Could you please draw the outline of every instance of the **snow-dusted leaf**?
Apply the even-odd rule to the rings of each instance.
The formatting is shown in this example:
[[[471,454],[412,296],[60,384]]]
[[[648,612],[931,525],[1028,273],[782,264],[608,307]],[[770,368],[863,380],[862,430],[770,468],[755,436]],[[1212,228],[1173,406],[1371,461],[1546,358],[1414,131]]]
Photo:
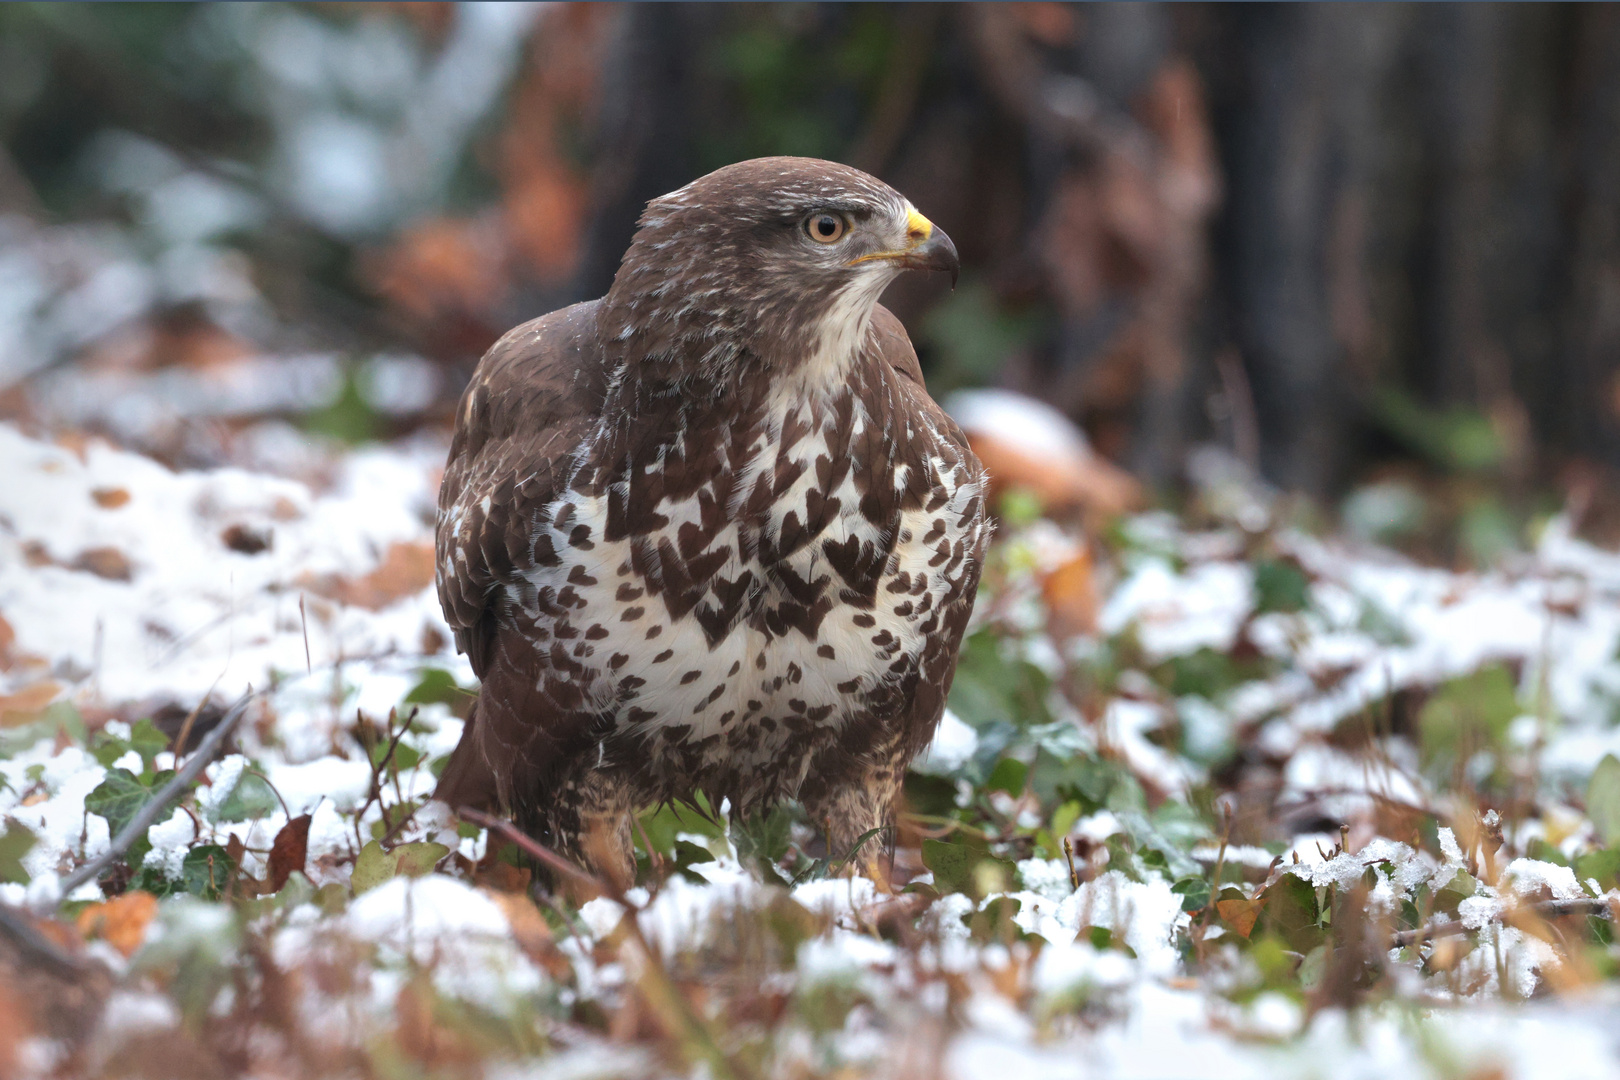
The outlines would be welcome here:
[[[151,791],[140,783],[134,774],[123,768],[109,769],[103,782],[90,792],[85,799],[85,809],[104,818],[108,823],[110,833],[116,835],[137,813],[151,795]]]

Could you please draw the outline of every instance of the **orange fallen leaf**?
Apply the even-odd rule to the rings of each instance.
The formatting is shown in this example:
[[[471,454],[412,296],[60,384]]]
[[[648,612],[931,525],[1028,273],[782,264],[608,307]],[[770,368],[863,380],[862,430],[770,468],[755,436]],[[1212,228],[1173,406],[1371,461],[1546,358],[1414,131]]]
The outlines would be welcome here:
[[[61,687],[53,681],[48,680],[33,684],[9,695],[0,695],[0,727],[25,721],[51,704],[61,691]]]
[[[131,498],[129,491],[123,488],[99,487],[91,491],[91,497],[98,506],[104,509],[117,509],[127,504]]]
[[[996,435],[969,430],[970,444],[983,463],[989,475],[993,492],[999,494],[1010,489],[1025,489],[1034,494],[1049,513],[1081,512],[1090,517],[1106,519],[1139,505],[1142,497],[1140,486],[1129,474],[1099,456],[1039,456]]]
[[[139,890],[127,892],[104,903],[92,904],[81,911],[76,921],[77,929],[86,937],[99,937],[115,947],[126,957],[132,956],[143,942],[148,927],[158,910],[158,899],[152,894]]]
[[[535,959],[542,959],[550,953],[553,938],[550,928],[532,900],[524,893],[498,891],[482,889],[485,895],[495,902],[507,919],[514,938],[526,954]]]
[[[432,544],[396,542],[388,550],[381,564],[370,573],[358,578],[349,578],[333,575],[304,578],[299,582],[313,593],[341,603],[377,611],[432,584],[435,573],[435,553]]]
[[[1231,898],[1217,901],[1215,906],[1220,917],[1231,926],[1234,931],[1244,938],[1248,938],[1266,902],[1264,898],[1248,899]]]
[[[1089,551],[1082,549],[1079,553],[1046,576],[1042,584],[1043,597],[1048,611],[1049,630],[1054,638],[1065,639],[1095,632],[1099,604],[1094,583],[1093,566]]]

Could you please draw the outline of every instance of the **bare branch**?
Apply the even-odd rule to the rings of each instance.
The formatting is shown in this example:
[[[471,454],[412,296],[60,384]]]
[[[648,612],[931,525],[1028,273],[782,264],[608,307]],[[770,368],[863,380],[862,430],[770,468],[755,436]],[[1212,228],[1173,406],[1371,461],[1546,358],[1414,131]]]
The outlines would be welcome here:
[[[144,834],[168,804],[188,788],[222,749],[246,713],[255,695],[251,688],[235,702],[176,773],[152,798],[148,800],[111,842],[105,851],[70,874],[61,883],[60,896],[65,897],[81,886],[96,879],[107,867],[120,858],[137,839]]]

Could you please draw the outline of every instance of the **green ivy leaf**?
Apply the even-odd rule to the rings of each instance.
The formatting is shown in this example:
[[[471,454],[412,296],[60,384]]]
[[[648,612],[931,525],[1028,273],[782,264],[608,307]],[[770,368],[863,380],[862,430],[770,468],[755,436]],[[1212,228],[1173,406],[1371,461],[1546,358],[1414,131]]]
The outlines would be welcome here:
[[[351,878],[351,884],[354,894],[358,895],[378,885],[394,876],[396,867],[395,861],[390,852],[385,851],[377,840],[372,840],[363,847],[358,856]]]
[[[36,844],[37,838],[34,833],[18,822],[7,819],[4,835],[0,835],[0,882],[26,884],[29,879],[20,862]]]
[[[230,879],[233,867],[230,857],[224,848],[218,845],[208,844],[192,848],[187,854],[182,864],[178,886],[188,893],[211,900],[218,899]]]
[[[922,859],[926,867],[933,872],[935,889],[941,893],[970,891],[972,882],[972,870],[980,854],[965,844],[956,844],[941,840],[925,839],[922,845]]]
[[[422,876],[432,871],[435,865],[449,853],[450,849],[444,844],[423,841],[399,845],[392,851],[396,861],[397,873],[404,876]]]
[[[1182,910],[1188,912],[1200,910],[1208,905],[1211,895],[1210,883],[1203,876],[1189,876],[1176,881],[1172,886],[1172,891],[1182,897]]]
[[[1292,613],[1304,610],[1309,604],[1310,580],[1297,564],[1286,560],[1264,559],[1257,562],[1254,567],[1255,608],[1258,613],[1278,612]]]
[[[1620,842],[1620,759],[1609,753],[1600,761],[1589,782],[1586,795],[1588,813],[1598,834],[1606,846],[1613,846]]]
[[[351,879],[354,894],[358,895],[396,876],[420,876],[430,872],[437,863],[448,854],[450,849],[446,845],[430,842],[419,842],[399,845],[391,850],[384,850],[378,840],[372,840],[360,851]]]
[[[261,777],[255,774],[243,772],[229,795],[219,804],[211,818],[216,822],[239,822],[262,818],[279,808],[280,804],[269,784]]]
[[[88,812],[102,816],[108,823],[111,834],[116,836],[141,808],[150,796],[150,791],[140,783],[137,777],[125,768],[109,769],[104,780],[85,799],[85,807]]]
[[[153,770],[156,756],[169,748],[169,737],[157,728],[150,718],[143,718],[134,725],[127,746],[139,753],[147,770]]]
[[[1596,879],[1600,887],[1606,889],[1614,887],[1617,878],[1620,878],[1620,849],[1605,849],[1582,855],[1576,859],[1574,867],[1577,879],[1584,885],[1588,878]]]

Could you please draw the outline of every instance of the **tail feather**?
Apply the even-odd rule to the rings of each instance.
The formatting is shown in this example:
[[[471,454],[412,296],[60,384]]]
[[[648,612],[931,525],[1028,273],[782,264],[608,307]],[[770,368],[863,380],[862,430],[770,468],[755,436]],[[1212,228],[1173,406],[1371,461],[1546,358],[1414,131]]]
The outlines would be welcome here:
[[[479,703],[475,701],[460,739],[440,777],[433,797],[446,803],[453,809],[467,807],[488,812],[498,812],[499,800],[496,779],[493,770],[482,749],[478,726]]]

